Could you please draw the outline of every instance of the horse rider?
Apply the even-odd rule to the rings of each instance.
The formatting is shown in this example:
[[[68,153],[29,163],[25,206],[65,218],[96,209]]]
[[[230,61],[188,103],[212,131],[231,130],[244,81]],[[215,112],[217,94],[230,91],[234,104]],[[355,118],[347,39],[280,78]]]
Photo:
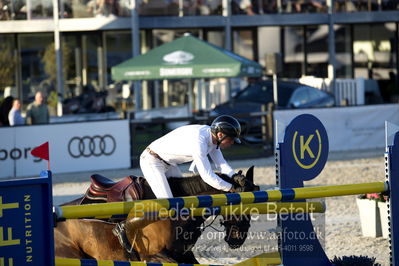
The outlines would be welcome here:
[[[178,165],[192,161],[190,171],[194,171],[195,166],[199,174],[206,183],[216,189],[228,192],[241,192],[242,188],[238,186],[236,187],[222,179],[213,172],[208,156],[208,154],[220,172],[227,175],[235,180],[243,177],[239,172],[237,175],[224,158],[221,149],[230,147],[234,142],[241,143],[239,138],[241,131],[241,127],[238,121],[234,117],[227,115],[221,115],[212,122],[211,126],[205,125],[188,125],[182,126],[172,131],[151,143],[142,153],[140,157],[140,166],[144,176],[157,198],[172,198],[173,196],[167,180],[168,177],[183,177]]]

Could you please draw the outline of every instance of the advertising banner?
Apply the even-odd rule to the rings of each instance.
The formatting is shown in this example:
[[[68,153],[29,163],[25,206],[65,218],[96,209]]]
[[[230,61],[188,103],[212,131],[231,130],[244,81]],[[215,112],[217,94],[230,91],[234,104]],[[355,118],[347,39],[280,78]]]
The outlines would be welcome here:
[[[52,211],[51,178],[50,171],[48,176],[37,177],[29,179],[8,181],[0,181],[0,265],[31,265],[50,266],[54,265],[54,253]]]
[[[331,151],[360,150],[364,149],[385,148],[385,120],[399,125],[399,104],[387,104],[385,105],[376,105],[349,107],[330,108],[318,109],[284,110],[278,110],[273,113],[274,117],[276,127],[274,132],[281,132],[289,124],[292,119],[301,114],[311,114],[315,116],[322,122],[326,129],[328,135]]]
[[[53,173],[62,173],[83,171],[128,168],[130,167],[130,141],[129,124],[128,120],[115,120],[111,121],[40,125],[25,126],[19,127],[0,128],[0,178],[7,178],[33,176],[37,176],[41,170],[47,169],[47,161],[32,156],[30,152],[36,147],[48,141],[49,143],[50,166]]]

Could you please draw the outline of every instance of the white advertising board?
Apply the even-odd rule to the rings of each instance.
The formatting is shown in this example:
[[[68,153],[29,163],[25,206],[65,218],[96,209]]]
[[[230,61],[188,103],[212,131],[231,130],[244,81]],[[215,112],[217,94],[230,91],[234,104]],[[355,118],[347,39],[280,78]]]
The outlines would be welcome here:
[[[32,149],[48,141],[49,143],[50,167],[53,173],[62,173],[84,171],[126,168],[130,168],[130,141],[129,124],[128,120],[116,120],[110,121],[59,124],[37,125],[16,127],[0,128],[0,178],[9,178],[31,176],[38,176],[41,170],[47,169],[47,161],[32,156],[30,153]]]
[[[348,107],[317,109],[283,110],[274,112],[274,120],[278,121],[277,126],[280,133],[282,128],[288,125],[292,119],[299,115],[305,113],[314,115],[322,122],[326,129],[329,139],[329,146],[331,151],[359,150],[366,149],[381,148],[385,147],[385,129],[384,131],[385,120],[399,125],[399,104],[387,104],[385,105],[376,105]],[[281,141],[282,136],[278,137]]]

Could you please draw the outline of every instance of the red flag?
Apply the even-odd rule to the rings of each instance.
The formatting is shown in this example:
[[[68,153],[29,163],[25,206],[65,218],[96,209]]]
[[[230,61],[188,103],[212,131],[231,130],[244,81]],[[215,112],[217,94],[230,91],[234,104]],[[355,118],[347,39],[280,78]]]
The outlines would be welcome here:
[[[45,160],[49,161],[49,146],[48,142],[45,143],[35,148],[31,151],[31,154],[36,157],[38,157]]]

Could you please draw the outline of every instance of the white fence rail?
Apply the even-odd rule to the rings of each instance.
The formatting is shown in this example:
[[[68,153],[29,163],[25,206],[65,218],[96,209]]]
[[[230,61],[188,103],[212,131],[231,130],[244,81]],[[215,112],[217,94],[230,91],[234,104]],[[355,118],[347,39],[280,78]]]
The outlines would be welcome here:
[[[336,106],[342,106],[365,105],[365,79],[361,78],[353,79],[336,79],[334,92],[332,89],[332,83],[330,79],[324,78],[307,77],[303,77],[298,80],[301,83],[321,89],[329,92],[335,95]]]
[[[356,79],[337,79],[335,86],[335,94],[334,92],[336,102],[338,106],[347,105],[365,105],[365,80],[361,78]]]

